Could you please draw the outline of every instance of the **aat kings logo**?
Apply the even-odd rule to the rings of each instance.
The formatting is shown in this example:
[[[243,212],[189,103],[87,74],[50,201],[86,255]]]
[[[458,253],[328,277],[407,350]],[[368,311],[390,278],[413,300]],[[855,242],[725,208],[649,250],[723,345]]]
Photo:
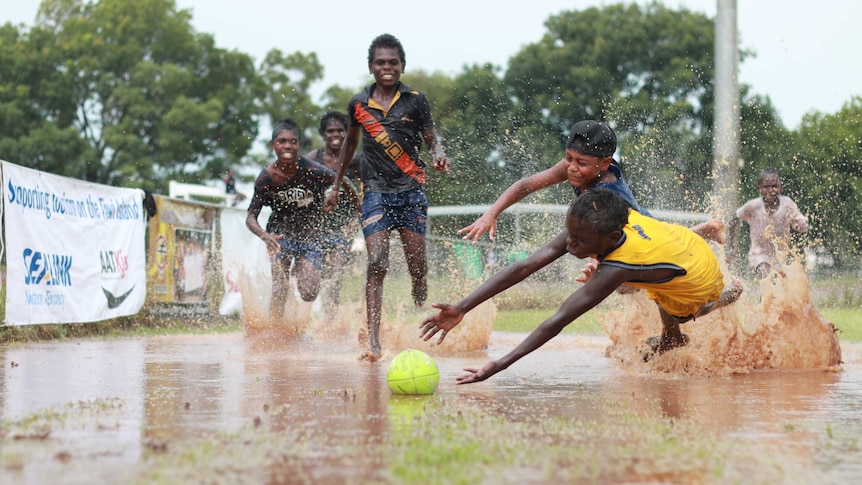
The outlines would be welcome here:
[[[100,256],[101,272],[103,280],[124,280],[127,274],[129,266],[128,262],[128,258],[122,250],[100,250]],[[132,292],[134,286],[122,294],[116,295],[103,286],[102,288],[109,309],[116,309],[123,303]]]
[[[128,261],[128,257],[120,250],[100,250],[101,273],[103,278],[114,279],[121,279],[125,278],[129,266]]]

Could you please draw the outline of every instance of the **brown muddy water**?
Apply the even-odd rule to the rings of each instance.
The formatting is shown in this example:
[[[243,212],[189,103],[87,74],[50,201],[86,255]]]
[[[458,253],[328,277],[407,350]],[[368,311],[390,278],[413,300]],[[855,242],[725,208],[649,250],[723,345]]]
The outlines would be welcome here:
[[[402,418],[423,420],[423,406],[453,402],[512,423],[524,418],[585,420],[602,426],[619,418],[606,403],[617,403],[633,415],[692,424],[722,440],[768,451],[770,456],[756,458],[758,465],[779,470],[774,473],[735,476],[734,483],[862,483],[862,345],[843,343],[839,349],[830,327],[806,304],[807,294],[787,300],[764,286],[734,311],[685,325],[693,343],[646,364],[635,357],[621,322],[639,339],[652,330],[637,327],[650,313],[627,295],[621,313],[609,316],[608,336],[563,335],[486,382],[456,387],[454,378],[466,367],[476,367],[511,350],[526,334],[489,331],[490,325],[473,322],[477,333],[453,338],[448,348],[435,348],[410,337],[418,333],[414,315],[399,316],[405,323],[398,337],[389,323],[382,362],[357,361],[362,347],[349,321],[359,319],[361,308],[348,309],[333,322],[322,319],[295,337],[251,321],[247,333],[47,342],[0,346],[0,480],[1,484],[111,483],[399,483],[386,471],[392,466],[371,449],[400,431]],[[419,347],[435,356],[442,377],[437,393],[422,400],[391,395],[385,380],[386,365],[398,349]],[[237,462],[207,453],[233,439],[253,444],[256,430],[302,442],[304,436],[323,436],[324,450],[305,450],[295,462],[284,456],[272,459],[265,445],[251,456],[235,455]],[[623,480],[630,483],[715,483],[710,479],[642,476],[634,469]],[[510,483],[543,483],[543,479],[513,474],[503,481]],[[222,468],[218,474],[182,469],[189,463]],[[351,461],[342,453],[328,454],[326,447],[334,451],[350,446],[361,451]],[[476,318],[493,323],[494,309],[487,307]],[[545,438],[538,431],[526,438],[546,447]],[[842,364],[833,365],[838,350]],[[204,445],[184,446],[197,440]]]

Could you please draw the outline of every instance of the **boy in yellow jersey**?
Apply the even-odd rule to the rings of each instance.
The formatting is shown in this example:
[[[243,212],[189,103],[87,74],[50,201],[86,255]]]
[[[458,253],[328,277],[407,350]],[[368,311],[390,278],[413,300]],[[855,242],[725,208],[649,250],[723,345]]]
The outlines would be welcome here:
[[[433,304],[441,312],[422,321],[420,337],[427,341],[440,331],[439,344],[461,320],[466,313],[488,299],[522,281],[530,275],[568,253],[580,258],[595,258],[600,263],[583,278],[587,282],[568,298],[556,313],[543,322],[518,346],[500,359],[487,363],[480,369],[466,368],[467,374],[457,377],[457,383],[464,384],[485,380],[541,346],[560,332],[567,325],[602,301],[621,285],[626,284],[646,290],[648,296],[658,304],[663,326],[662,335],[647,340],[651,350],[645,358],[688,344],[688,337],[679,330],[681,324],[736,301],[742,292],[741,282],[736,281],[726,289],[717,259],[704,239],[687,228],[653,219],[630,209],[629,205],[611,191],[604,189],[593,189],[583,194],[570,206],[567,216],[567,229],[527,258],[502,269],[457,304]]]

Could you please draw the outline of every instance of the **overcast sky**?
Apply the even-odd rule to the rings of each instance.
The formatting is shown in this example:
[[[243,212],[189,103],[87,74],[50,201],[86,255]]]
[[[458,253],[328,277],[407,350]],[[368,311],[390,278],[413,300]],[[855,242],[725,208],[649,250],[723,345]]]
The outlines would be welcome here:
[[[407,71],[418,69],[455,74],[465,65],[491,63],[504,68],[509,60],[523,45],[538,41],[545,31],[543,23],[552,13],[618,3],[594,0],[542,0],[523,2],[500,0],[441,0],[421,2],[391,2],[391,6],[363,9],[365,3],[354,0],[286,0],[176,0],[178,8],[191,10],[196,31],[214,34],[217,46],[248,53],[258,61],[273,47],[286,52],[316,52],[325,69],[325,78],[315,91],[336,83],[346,87],[358,86],[367,80],[367,46],[378,33],[388,32],[401,39],[407,54]],[[786,126],[795,130],[806,112],[835,113],[854,96],[862,96],[862,63],[859,52],[862,43],[862,0],[737,0],[738,26],[741,47],[756,52],[756,58],[746,60],[739,68],[740,82],[750,85],[755,93],[769,96]],[[40,0],[0,0],[0,21],[32,25]],[[680,6],[715,17],[717,0],[664,0],[671,8]],[[408,6],[394,14],[396,5]]]

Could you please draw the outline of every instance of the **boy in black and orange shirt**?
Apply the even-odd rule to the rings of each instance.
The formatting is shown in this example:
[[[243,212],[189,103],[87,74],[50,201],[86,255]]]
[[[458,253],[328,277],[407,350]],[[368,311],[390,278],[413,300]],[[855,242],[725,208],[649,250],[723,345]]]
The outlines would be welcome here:
[[[423,142],[430,152],[435,170],[449,172],[449,161],[436,141],[429,104],[425,96],[400,82],[406,62],[404,50],[399,40],[387,33],[374,38],[369,48],[368,67],[376,81],[352,98],[348,107],[348,128],[345,143],[340,153],[338,170],[333,186],[337,189],[357,148],[361,131],[363,163],[360,170],[363,192],[361,223],[368,257],[366,281],[366,295],[369,348],[361,357],[373,361],[380,359],[381,349],[379,338],[383,285],[389,263],[389,240],[392,229],[399,232],[412,282],[412,294],[415,305],[421,306],[427,297],[425,237],[428,204],[423,189],[426,178],[425,163],[420,159],[419,148]],[[332,210],[337,206],[338,190],[332,190],[325,203],[327,210]]]

